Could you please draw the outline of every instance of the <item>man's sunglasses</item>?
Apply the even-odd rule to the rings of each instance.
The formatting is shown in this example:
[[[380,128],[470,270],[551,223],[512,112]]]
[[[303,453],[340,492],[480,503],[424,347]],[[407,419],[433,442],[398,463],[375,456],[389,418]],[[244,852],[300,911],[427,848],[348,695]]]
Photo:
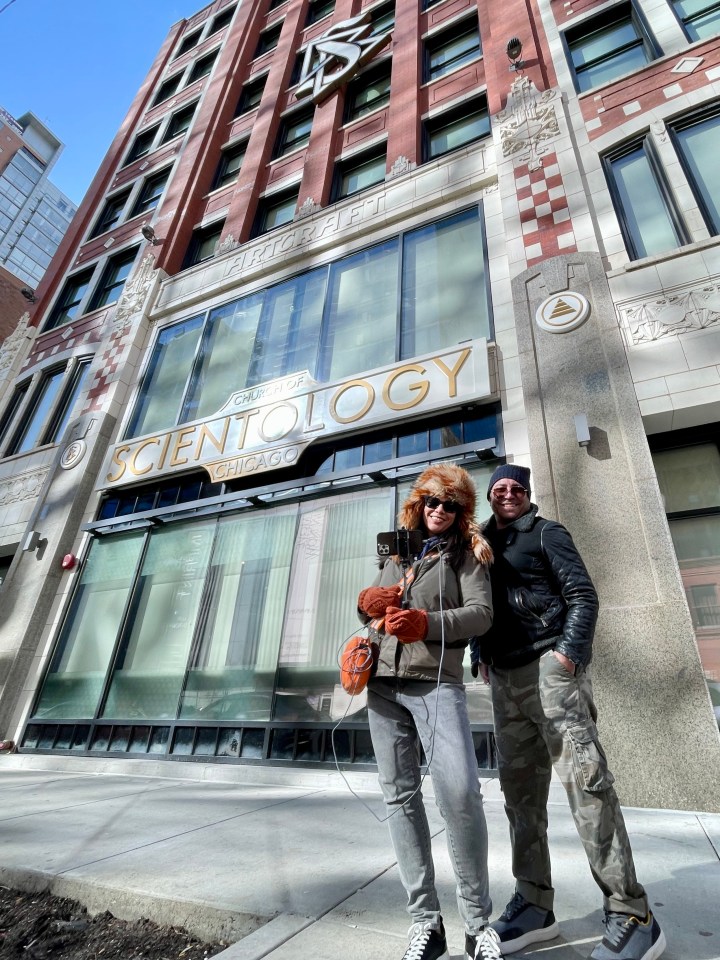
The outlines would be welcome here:
[[[517,498],[523,497],[527,494],[527,490],[521,486],[518,485],[507,488],[493,488],[491,495],[493,498],[498,499],[509,496]]]
[[[440,498],[433,496],[427,496],[424,498],[426,507],[434,509],[441,505],[445,513],[453,514],[457,513],[461,508],[460,504],[453,500],[442,501]]]

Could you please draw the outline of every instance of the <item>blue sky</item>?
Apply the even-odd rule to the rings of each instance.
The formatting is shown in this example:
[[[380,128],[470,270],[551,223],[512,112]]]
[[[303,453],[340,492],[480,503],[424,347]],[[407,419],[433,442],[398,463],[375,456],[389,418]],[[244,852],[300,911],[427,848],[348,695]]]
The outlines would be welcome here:
[[[64,151],[51,172],[50,180],[76,203],[80,202],[171,26],[179,20],[187,18],[206,5],[202,0],[10,0],[0,0],[0,38],[3,44],[0,59],[0,104],[15,118],[30,110],[64,143]]]

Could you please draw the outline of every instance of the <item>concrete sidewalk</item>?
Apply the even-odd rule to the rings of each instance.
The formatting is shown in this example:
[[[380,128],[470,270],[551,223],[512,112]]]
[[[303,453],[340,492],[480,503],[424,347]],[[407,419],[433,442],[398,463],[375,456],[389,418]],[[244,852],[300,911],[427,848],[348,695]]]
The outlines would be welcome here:
[[[374,775],[353,774],[349,781],[371,810],[352,795],[338,774],[285,768],[164,762],[142,762],[14,755],[0,757],[0,883],[25,889],[45,889],[81,900],[92,912],[109,909],[118,916],[135,919],[140,916],[184,926],[199,935],[239,941],[218,957],[224,960],[298,960],[400,960],[406,947],[407,914],[386,825],[376,822],[384,813]],[[639,876],[668,938],[667,960],[720,960],[720,815],[627,808],[625,812]],[[520,955],[559,960],[587,957],[601,934],[601,896],[593,881],[559,784],[553,784],[550,811],[550,837],[561,937],[540,949]],[[508,830],[497,780],[483,782],[490,839],[490,877],[496,917],[512,894]],[[454,886],[439,813],[428,801],[439,886],[452,960],[463,956],[464,936],[454,901]]]

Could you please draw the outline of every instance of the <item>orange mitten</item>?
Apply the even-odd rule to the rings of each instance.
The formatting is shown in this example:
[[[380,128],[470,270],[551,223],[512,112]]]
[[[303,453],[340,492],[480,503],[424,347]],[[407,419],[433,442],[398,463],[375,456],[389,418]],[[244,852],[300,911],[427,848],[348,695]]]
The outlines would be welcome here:
[[[351,695],[359,694],[364,690],[375,669],[379,652],[378,644],[361,637],[356,636],[349,640],[344,649],[340,660],[341,674],[341,683],[344,690]]]
[[[397,602],[400,596],[401,590],[397,585],[392,587],[370,587],[361,591],[358,598],[358,607],[369,616],[374,618],[383,617],[388,606],[391,606]]]
[[[385,629],[386,633],[394,635],[400,643],[410,643],[422,640],[427,636],[429,624],[426,611],[419,609],[402,609],[395,607],[388,607],[385,619]]]

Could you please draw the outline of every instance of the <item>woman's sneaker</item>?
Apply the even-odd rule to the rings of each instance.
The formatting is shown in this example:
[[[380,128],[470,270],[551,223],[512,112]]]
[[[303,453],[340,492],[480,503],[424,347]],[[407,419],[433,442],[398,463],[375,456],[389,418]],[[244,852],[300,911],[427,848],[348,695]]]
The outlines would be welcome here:
[[[402,960],[449,960],[446,938],[444,928],[441,921],[439,930],[427,923],[417,923],[411,927],[409,935],[410,942]]]
[[[591,960],[657,960],[667,947],[665,937],[657,921],[650,911],[644,920],[632,915],[610,912],[606,912],[604,920],[605,932],[602,941],[591,953]]]
[[[466,960],[499,960],[502,956],[499,937],[495,930],[491,927],[487,926],[475,935],[466,934],[465,946]]]
[[[559,933],[559,926],[552,911],[543,909],[529,902],[517,892],[506,907],[502,915],[490,925],[499,935],[502,956],[517,952],[532,944],[554,939]]]

